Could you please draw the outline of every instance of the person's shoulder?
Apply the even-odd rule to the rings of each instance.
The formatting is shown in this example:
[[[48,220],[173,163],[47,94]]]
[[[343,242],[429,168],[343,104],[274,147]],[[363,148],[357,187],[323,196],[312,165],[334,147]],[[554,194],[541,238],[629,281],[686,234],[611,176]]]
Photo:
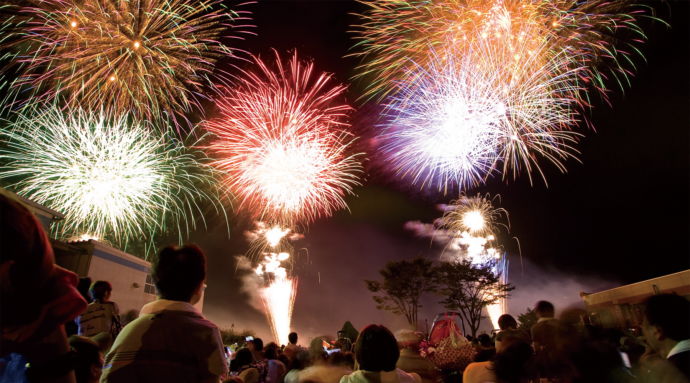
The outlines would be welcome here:
[[[480,382],[495,379],[494,375],[490,368],[492,365],[490,361],[485,361],[483,362],[474,362],[469,364],[465,369],[463,373],[463,382],[467,383]]]
[[[339,383],[349,383],[364,382],[368,381],[363,377],[363,373],[362,370],[357,370],[345,375],[340,378]],[[310,367],[307,369],[313,369],[317,367],[315,366],[314,367]]]
[[[85,313],[91,312],[104,309],[103,308],[103,304],[97,301],[91,301],[87,306],[84,312]]]
[[[256,368],[252,367],[240,371],[239,376],[243,381],[245,383],[253,383],[258,382],[260,373],[259,372]]]
[[[136,318],[131,321],[124,326],[121,331],[122,336],[124,336],[128,333],[130,333],[142,328],[145,327],[147,328],[151,326],[154,315],[152,314],[141,314]]]
[[[399,368],[396,368],[396,371],[399,377],[400,382],[403,383],[421,383],[421,378],[419,374],[412,372],[407,372]]]
[[[207,329],[210,331],[219,331],[217,326],[202,315],[200,313],[192,311],[172,310],[164,310],[159,312],[150,314],[161,320],[165,320],[178,323],[181,325]]]
[[[674,365],[690,380],[690,350],[688,351],[680,352],[668,358],[668,361]]]

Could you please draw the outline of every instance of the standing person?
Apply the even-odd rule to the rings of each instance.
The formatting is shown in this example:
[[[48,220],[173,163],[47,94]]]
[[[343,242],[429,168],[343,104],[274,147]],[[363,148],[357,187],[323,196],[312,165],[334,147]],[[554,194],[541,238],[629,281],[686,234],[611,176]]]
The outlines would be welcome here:
[[[106,281],[96,281],[91,286],[89,291],[92,301],[87,307],[86,311],[78,318],[78,335],[88,337],[92,337],[103,333],[107,335],[108,343],[111,344],[120,332],[121,328],[119,313],[119,309],[116,303],[111,301],[112,287],[110,283]]]
[[[251,351],[254,361],[252,366],[258,370],[259,374],[259,383],[263,383],[265,382],[268,370],[268,364],[266,359],[264,355],[264,346],[262,338],[255,338],[247,342],[247,348]]]
[[[531,327],[531,337],[535,351],[538,352],[544,349],[552,348],[553,344],[556,340],[556,335],[558,331],[558,321],[555,317],[555,309],[552,303],[545,301],[538,301],[535,306],[534,311],[537,317],[537,323]]]
[[[217,382],[227,374],[227,366],[220,332],[214,324],[203,317],[193,305],[198,302],[205,287],[206,269],[206,257],[196,245],[187,245],[183,247],[168,247],[163,249],[153,264],[152,273],[153,280],[159,294],[159,299],[143,306],[139,317],[127,325],[117,338],[105,360],[101,382]]]
[[[483,383],[490,382],[517,383],[534,381],[535,376],[533,355],[533,351],[529,343],[523,337],[519,336],[506,335],[504,341],[497,347],[496,354],[492,360],[487,361],[471,363],[464,369],[462,383]]]
[[[512,315],[508,314],[502,314],[498,319],[498,323],[500,330],[496,335],[494,342],[496,350],[500,347],[501,342],[505,339],[509,337],[521,337],[530,344],[530,336],[524,331],[518,329],[518,323]]]
[[[659,294],[651,297],[646,301],[642,326],[644,338],[649,348],[658,355],[659,359],[664,359],[674,366],[676,370],[684,375],[686,379],[690,381],[690,302],[683,297],[673,294]]]
[[[278,359],[278,347],[276,343],[270,342],[264,349],[264,357],[266,358],[266,362],[267,370],[265,382],[268,383],[282,383],[284,377],[287,372],[285,364]]]
[[[300,372],[309,366],[310,362],[309,353],[306,349],[301,349],[296,352],[290,365],[290,371],[288,371],[284,378],[284,383],[299,383]]]
[[[341,330],[337,332],[337,339],[335,344],[336,348],[340,349],[342,353],[343,352],[351,352],[352,350],[352,343],[351,339],[348,338],[346,332],[342,330]]]
[[[570,358],[566,357],[565,353],[570,351],[563,348],[563,340],[564,336],[563,327],[557,318],[555,320],[555,309],[552,303],[545,301],[538,301],[535,306],[534,311],[537,317],[537,323],[531,327],[531,336],[532,344],[536,357],[536,362],[540,377],[549,379],[561,376],[572,369],[570,365]]]
[[[287,346],[286,346],[284,350],[284,354],[288,359],[291,363],[294,359],[296,354],[300,349],[301,348],[297,345],[298,339],[298,334],[295,332],[291,332],[288,336],[288,340],[289,342]]]

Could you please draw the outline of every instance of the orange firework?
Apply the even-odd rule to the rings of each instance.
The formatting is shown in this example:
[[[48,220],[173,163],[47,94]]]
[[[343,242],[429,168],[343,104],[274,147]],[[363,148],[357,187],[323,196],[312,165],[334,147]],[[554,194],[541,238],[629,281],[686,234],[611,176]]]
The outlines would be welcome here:
[[[583,1],[567,0],[446,0],[430,1],[422,0],[393,1],[359,0],[369,8],[360,17],[362,23],[353,27],[357,42],[355,55],[363,59],[356,76],[368,82],[365,97],[381,99],[395,92],[400,83],[408,80],[405,75],[410,59],[420,66],[429,59],[429,52],[450,49],[454,51],[473,50],[476,43],[495,45],[493,50],[503,50],[504,65],[521,65],[531,53],[541,48],[544,62],[550,61],[553,55],[560,55],[564,51],[572,58],[570,67],[560,69],[566,71],[579,70],[583,82],[591,84],[604,95],[607,73],[619,83],[626,81],[632,66],[631,56],[640,52],[634,47],[646,38],[637,23],[646,14],[644,8],[632,5],[626,1],[611,2],[606,0]],[[632,37],[617,32],[627,30]],[[544,52],[542,48],[545,44],[550,48]],[[523,64],[521,70],[530,70]]]
[[[30,0],[19,5],[4,7],[3,12],[14,13],[3,26],[1,40],[16,68],[17,78],[10,83],[10,88],[20,104],[56,100],[91,110],[103,110],[116,117],[124,113],[148,120],[171,119],[176,122],[190,112],[199,110],[199,99],[213,72],[217,58],[236,52],[226,44],[247,31],[247,13],[230,11],[218,0],[149,0],[129,1],[107,0]]]

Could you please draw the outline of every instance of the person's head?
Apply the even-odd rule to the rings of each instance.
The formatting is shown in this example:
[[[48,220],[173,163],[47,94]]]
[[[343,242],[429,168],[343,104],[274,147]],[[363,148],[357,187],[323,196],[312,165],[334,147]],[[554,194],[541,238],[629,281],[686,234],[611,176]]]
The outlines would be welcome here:
[[[235,353],[235,356],[231,364],[232,369],[235,371],[239,370],[241,367],[249,365],[254,362],[252,352],[247,348],[242,348]]]
[[[194,304],[199,301],[204,287],[204,283],[206,276],[206,258],[200,248],[195,245],[186,245],[182,247],[171,246],[164,248],[154,262],[152,269],[152,276],[156,287],[159,293],[161,298],[171,300],[188,302]]]
[[[77,275],[56,265],[53,250],[48,237],[40,223],[27,207],[17,197],[0,189],[0,301],[2,305],[0,312],[0,322],[3,328],[12,328],[12,341],[5,344],[5,336],[0,343],[0,357],[12,352],[14,347],[31,347],[42,348],[43,344],[37,341],[57,332],[64,332],[64,323],[77,317],[86,308],[86,302],[76,289],[78,281]],[[59,342],[62,347],[67,347],[67,339],[63,334]]]
[[[656,351],[665,351],[671,348],[679,341],[690,338],[690,302],[683,297],[673,294],[662,294],[649,297],[645,303],[643,326],[642,324],[644,337],[648,345]]]
[[[277,344],[273,342],[269,342],[263,349],[265,359],[272,360],[278,359],[278,349],[279,349]]]
[[[392,333],[385,327],[381,325],[374,325],[372,324],[363,329],[359,335],[355,345],[355,356],[361,370],[377,372],[380,371],[391,371],[395,369],[400,353],[396,340]]]
[[[518,325],[517,322],[513,316],[509,314],[502,314],[498,319],[498,323],[500,330],[515,329],[517,329]]]
[[[69,344],[76,353],[75,370],[74,369],[77,383],[95,383],[99,381],[103,364],[102,354],[100,352],[98,344],[88,338],[79,336],[73,336],[69,338]]]
[[[89,293],[93,301],[100,302],[107,302],[110,298],[112,291],[112,287],[110,283],[106,281],[99,280],[93,283],[89,289]]]
[[[290,334],[289,332],[288,339],[290,344],[296,345],[298,341],[298,334],[295,332],[291,332]]]
[[[250,351],[254,352],[254,351],[258,352],[262,352],[264,347],[263,340],[260,338],[255,338],[247,342],[247,347],[248,347]]]
[[[494,345],[491,338],[488,334],[482,333],[477,337],[477,341],[480,346],[486,348],[492,348]]]
[[[510,338],[506,343],[505,347],[495,355],[493,362],[493,369],[498,382],[513,383],[523,382],[533,377],[533,357],[534,353],[530,345],[527,341],[516,338]]]
[[[317,337],[312,339],[309,345],[309,351],[311,360],[313,364],[319,364],[325,361],[327,357],[326,353],[323,345],[327,338],[327,337],[323,336],[321,337]]]
[[[547,301],[541,301],[537,302],[534,309],[537,318],[553,318],[555,315],[555,309],[553,304]]]
[[[518,330],[510,329],[499,332],[500,333],[496,334],[495,343],[496,352],[499,353],[509,345],[521,341],[529,343],[529,338],[526,333],[523,333]]]

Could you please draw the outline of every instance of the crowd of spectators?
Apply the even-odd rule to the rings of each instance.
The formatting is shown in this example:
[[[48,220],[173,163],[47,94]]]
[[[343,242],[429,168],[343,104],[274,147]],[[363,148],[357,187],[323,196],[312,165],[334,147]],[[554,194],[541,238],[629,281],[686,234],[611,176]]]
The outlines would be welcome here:
[[[394,335],[387,327],[374,324],[364,327],[354,340],[341,331],[331,349],[324,348],[324,338],[315,338],[305,347],[299,345],[298,333],[290,333],[288,345],[266,344],[259,338],[249,339],[231,352],[223,343],[219,329],[194,307],[206,287],[206,259],[201,249],[193,245],[164,248],[152,264],[152,276],[160,298],[143,306],[137,317],[122,327],[117,303],[110,301],[112,286],[105,281],[80,281],[76,275],[55,265],[51,246],[39,223],[21,203],[0,193],[0,270],[2,337],[0,352],[0,382],[128,382],[337,383],[467,383],[688,382],[690,378],[690,302],[679,295],[661,294],[650,297],[644,305],[642,332],[637,336],[618,329],[591,325],[582,310],[564,310],[557,319],[554,305],[545,301],[537,302],[534,309],[538,321],[528,330],[520,329],[515,318],[507,314],[498,319],[500,330],[493,334],[482,334],[472,340],[474,361],[461,371],[448,374],[420,355],[420,346],[426,335],[410,330],[401,330]]]

